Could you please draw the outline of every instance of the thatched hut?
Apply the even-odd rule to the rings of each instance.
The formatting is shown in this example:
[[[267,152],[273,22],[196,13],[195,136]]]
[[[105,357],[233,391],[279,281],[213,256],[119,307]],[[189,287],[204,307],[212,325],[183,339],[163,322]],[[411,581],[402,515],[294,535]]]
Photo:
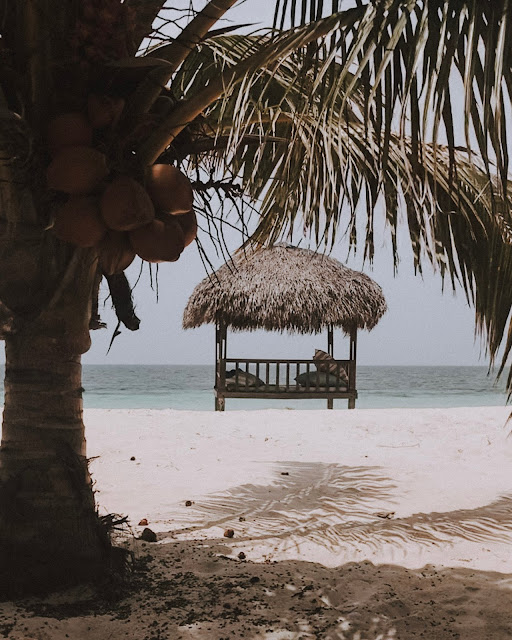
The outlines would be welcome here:
[[[347,398],[351,409],[357,397],[356,382],[356,349],[358,329],[372,330],[386,310],[386,303],[380,287],[365,274],[351,270],[332,258],[309,250],[283,245],[276,246],[238,255],[196,286],[185,309],[183,321],[184,328],[192,328],[211,323],[216,325],[216,409],[223,410],[226,397],[301,398],[327,398],[328,407],[332,408],[334,398]],[[328,334],[327,352],[317,351],[316,357],[311,360],[264,360],[227,357],[227,329],[235,331],[250,331],[258,329],[304,333],[318,333],[327,328]],[[350,337],[350,354],[348,360],[333,360],[333,333],[335,328],[339,328]],[[227,371],[227,365],[234,366],[234,371]]]

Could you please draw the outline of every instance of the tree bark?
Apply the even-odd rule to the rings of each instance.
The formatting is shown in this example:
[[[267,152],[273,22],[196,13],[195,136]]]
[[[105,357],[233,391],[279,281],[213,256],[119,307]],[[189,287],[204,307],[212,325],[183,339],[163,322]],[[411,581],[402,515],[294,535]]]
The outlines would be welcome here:
[[[62,281],[63,285],[46,309],[34,322],[25,324],[20,331],[5,337],[6,355],[5,388],[2,441],[0,452],[0,594],[8,597],[29,591],[42,591],[97,577],[109,569],[110,546],[108,536],[97,517],[91,479],[88,472],[82,413],[81,354],[89,348],[90,342],[88,327],[91,311],[91,301],[96,263],[89,252],[77,253]]]
[[[46,172],[49,159],[46,143],[48,122],[56,113],[84,109],[92,73],[91,62],[74,42],[74,34],[87,25],[81,0],[29,0],[8,3],[2,13],[1,31],[5,64],[0,76],[0,335],[6,342],[5,400],[0,458],[0,596],[13,596],[30,591],[44,591],[101,575],[110,568],[111,550],[108,533],[97,516],[91,479],[88,474],[82,413],[81,356],[90,346],[89,327],[97,264],[96,250],[76,249],[58,240],[50,230],[54,209],[64,202],[64,195],[47,189]]]

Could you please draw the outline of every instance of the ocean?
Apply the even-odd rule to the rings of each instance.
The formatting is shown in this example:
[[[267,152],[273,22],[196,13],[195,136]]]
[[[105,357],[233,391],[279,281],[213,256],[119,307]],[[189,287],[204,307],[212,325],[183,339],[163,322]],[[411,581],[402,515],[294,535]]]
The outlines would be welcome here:
[[[452,367],[359,366],[357,374],[359,398],[355,407],[362,408],[437,408],[471,406],[502,406],[506,404],[505,378],[496,383],[494,374],[488,375],[487,367]],[[84,406],[90,408],[130,408],[196,410],[214,410],[214,367],[206,365],[83,365]],[[326,400],[296,400],[228,399],[225,404],[228,410],[279,408],[304,409],[321,409],[326,407]],[[334,401],[334,408],[346,409],[347,400]]]

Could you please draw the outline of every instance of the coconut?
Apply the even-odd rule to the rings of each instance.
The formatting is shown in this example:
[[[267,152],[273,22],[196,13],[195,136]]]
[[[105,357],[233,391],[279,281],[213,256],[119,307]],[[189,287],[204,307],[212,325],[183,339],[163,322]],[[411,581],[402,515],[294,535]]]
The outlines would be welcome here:
[[[56,211],[53,228],[55,235],[62,240],[76,245],[80,247],[92,247],[99,243],[105,234],[107,230],[100,216],[98,203],[96,198],[92,197],[72,197]]]
[[[124,271],[133,261],[136,254],[131,245],[127,233],[110,230],[106,234],[98,247],[99,261],[102,270],[105,275],[111,275]]]
[[[160,211],[174,215],[178,215],[187,213],[192,209],[193,203],[193,193],[191,184],[189,180],[180,170],[173,166],[162,164],[155,164],[149,168],[146,177],[146,187],[150,196],[156,207]]]
[[[187,247],[196,237],[198,228],[196,215],[193,210],[187,213],[177,216],[174,218],[181,228],[184,234],[184,246]]]
[[[167,261],[173,262],[178,260],[184,248],[184,235],[180,226],[172,217],[164,221],[156,219],[149,224],[136,230],[131,231],[129,235],[131,244],[135,251],[142,259],[153,263],[157,263]]]
[[[90,123],[94,129],[99,129],[114,126],[118,122],[125,105],[125,100],[120,97],[113,97],[95,94],[88,95],[88,104],[87,108]]]
[[[70,146],[91,146],[93,131],[91,125],[85,115],[80,112],[68,112],[60,115],[52,119],[48,125],[47,136],[48,148],[54,157],[62,148]]]
[[[148,194],[142,185],[134,179],[128,176],[120,176],[107,186],[102,196],[100,204],[102,217],[109,228],[119,231],[126,231],[138,228],[151,222],[155,215],[154,206]]]
[[[64,192],[73,195],[81,195],[88,194],[95,190],[108,174],[108,170],[105,155],[95,149],[84,146],[71,146],[62,148],[50,164],[47,170],[47,183],[49,188]]]

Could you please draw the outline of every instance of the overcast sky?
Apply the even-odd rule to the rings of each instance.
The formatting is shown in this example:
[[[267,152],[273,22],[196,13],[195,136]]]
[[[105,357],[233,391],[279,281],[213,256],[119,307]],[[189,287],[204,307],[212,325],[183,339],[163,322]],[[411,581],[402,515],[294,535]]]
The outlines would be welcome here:
[[[391,255],[387,244],[378,247],[373,269],[363,268],[383,289],[389,309],[373,332],[359,332],[358,353],[360,365],[465,365],[486,364],[485,358],[480,359],[479,343],[474,341],[474,312],[467,304],[461,291],[455,295],[449,290],[442,293],[441,278],[428,269],[423,278],[415,276],[407,243],[403,241],[402,258],[397,278],[393,277]],[[93,346],[84,359],[84,363],[208,364],[214,361],[214,328],[210,326],[185,331],[181,329],[182,312],[194,287],[206,274],[195,245],[191,245],[177,263],[160,265],[158,277],[158,303],[155,290],[151,290],[147,267],[134,293],[138,314],[142,321],[140,331],[132,333],[125,329],[115,340],[109,355],[105,354],[116,323],[107,305],[101,314],[109,325],[108,329],[93,332]],[[326,336],[290,336],[286,334],[255,332],[228,335],[228,351],[230,355],[267,357],[311,357],[315,348],[326,348]],[[346,251],[340,242],[331,255],[358,270],[361,266],[361,259],[344,260]],[[348,343],[339,332],[335,340],[335,352],[338,357],[346,357]],[[135,282],[141,265],[139,260],[127,271],[130,282]],[[211,256],[216,268],[223,263],[212,252]]]
[[[389,247],[383,238],[376,238],[376,258],[372,271],[366,266],[364,270],[382,286],[390,310],[371,333],[361,332],[358,345],[359,363],[365,365],[468,365],[487,364],[485,357],[481,357],[480,343],[474,339],[474,311],[467,305],[462,291],[455,296],[449,289],[443,294],[440,277],[428,270],[422,279],[414,274],[407,241],[403,242],[402,259],[398,275],[394,277]],[[186,331],[181,330],[181,318],[186,302],[194,287],[206,275],[196,247],[192,244],[177,263],[159,265],[159,299],[157,304],[155,291],[151,290],[147,270],[134,292],[138,314],[142,321],[140,331],[131,333],[124,328],[107,356],[106,351],[116,323],[108,307],[103,314],[109,325],[107,330],[93,332],[93,347],[84,357],[84,363],[211,364],[214,359],[214,330],[212,326]],[[253,355],[275,357],[311,357],[315,348],[326,348],[326,336],[292,336],[270,333],[257,332],[228,335],[228,353],[233,356]],[[247,0],[229,15],[234,22],[258,22],[260,26],[270,25],[273,1]],[[360,257],[345,262],[346,249],[340,241],[331,255],[354,268],[361,268]],[[344,358],[349,346],[340,333],[335,339],[335,355]],[[127,273],[132,284],[136,279],[141,265],[139,260]],[[210,257],[216,268],[224,262],[211,251]],[[235,250],[238,239],[232,236],[231,249]]]

